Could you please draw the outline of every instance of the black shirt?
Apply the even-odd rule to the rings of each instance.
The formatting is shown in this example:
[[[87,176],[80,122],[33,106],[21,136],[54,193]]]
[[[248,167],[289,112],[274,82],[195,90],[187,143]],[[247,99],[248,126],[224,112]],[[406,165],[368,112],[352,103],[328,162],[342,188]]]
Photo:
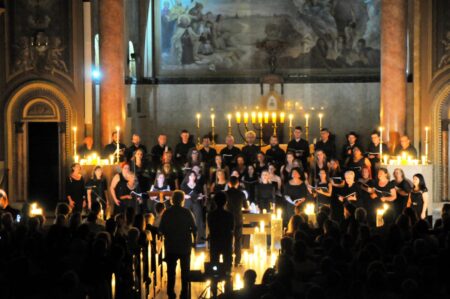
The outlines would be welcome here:
[[[265,183],[260,183],[256,185],[255,198],[260,209],[264,209],[269,210],[270,208],[270,203],[274,203],[275,201],[275,196],[276,188],[274,184],[270,183],[264,184]]]
[[[86,187],[90,188],[92,191],[92,198],[95,199],[99,196],[104,202],[105,200],[104,204],[102,201],[102,205],[107,203],[106,202],[107,198],[106,199],[107,185],[106,179],[103,177],[99,180],[96,178],[92,178],[86,183]]]
[[[137,146],[133,144],[127,148],[125,152],[125,154],[127,161],[130,161],[132,158],[135,152],[139,149],[143,150],[144,158],[147,153],[147,149],[144,144],[140,144]]]
[[[176,145],[174,155],[175,160],[178,165],[179,166],[183,166],[187,161],[187,155],[190,149],[195,148],[195,144],[191,142],[185,143],[184,143],[181,142]]]
[[[230,169],[234,168],[235,162],[235,157],[241,153],[241,150],[238,148],[234,146],[231,149],[227,147],[223,148],[220,153],[220,154],[225,165],[229,167]]]
[[[73,179],[70,175],[67,180],[66,187],[66,193],[67,197],[70,196],[72,201],[75,203],[74,210],[80,212],[82,209],[82,205],[84,200],[85,194],[85,186],[83,177],[82,177],[78,180]]]
[[[296,158],[301,160],[303,167],[303,169],[307,169],[307,159],[309,155],[309,144],[306,140],[302,139],[301,138],[298,142],[294,139],[292,139],[288,144],[287,148],[288,150],[293,152]]]
[[[408,155],[412,157],[413,159],[417,158],[417,151],[413,145],[409,145],[408,148],[404,149],[400,146],[402,145],[398,145],[395,150],[395,156],[401,156],[404,151],[407,155]]]
[[[210,237],[211,242],[218,244],[231,245],[233,237],[234,221],[234,217],[232,213],[221,208],[218,208],[208,214],[207,220],[209,229]]]
[[[247,145],[242,148],[242,153],[244,157],[246,164],[249,165],[256,163],[257,159],[257,155],[260,151],[260,147],[254,144],[250,145]]]
[[[116,157],[115,153],[117,148],[117,143],[113,142],[107,145],[106,145],[103,151],[103,156],[105,157],[109,157],[110,155],[114,155],[114,159]],[[126,149],[126,145],[121,143],[119,144],[120,154],[120,159],[121,163],[125,159],[124,152]]]
[[[275,164],[277,169],[283,165],[285,161],[286,153],[278,145],[274,146],[271,146],[266,152],[266,158],[267,162]]]
[[[207,152],[205,148],[201,148],[200,153],[202,157],[202,161],[205,162],[206,169],[204,170],[208,171],[212,164],[213,166],[214,164],[215,158],[217,154],[217,151],[213,148],[210,147],[208,151]]]
[[[90,149],[88,149],[86,144],[84,144],[78,147],[78,155],[81,157],[85,157],[90,155],[94,153],[94,147],[93,147]]]
[[[161,165],[162,161],[162,157],[164,153],[166,146],[161,147],[159,144],[157,144],[151,148],[151,158],[154,166],[158,167],[157,166]],[[170,146],[166,148],[169,150],[171,150]]]
[[[351,145],[347,143],[343,146],[341,156],[343,164],[344,163],[350,158],[351,160],[352,152],[354,147],[358,147],[361,151],[361,152],[365,152],[364,151],[360,144],[356,143],[352,145]]]
[[[234,217],[234,221],[235,227],[239,227],[243,225],[243,215],[242,208],[248,209],[248,204],[244,193],[241,191],[235,188],[230,188],[229,190],[225,192],[227,196],[227,200],[226,209],[232,213]]]
[[[336,146],[334,140],[333,141],[329,139],[328,138],[327,142],[322,142],[324,141],[320,140],[316,143],[315,148],[317,150],[322,150],[326,155],[328,159],[333,158],[335,158],[336,154]]]

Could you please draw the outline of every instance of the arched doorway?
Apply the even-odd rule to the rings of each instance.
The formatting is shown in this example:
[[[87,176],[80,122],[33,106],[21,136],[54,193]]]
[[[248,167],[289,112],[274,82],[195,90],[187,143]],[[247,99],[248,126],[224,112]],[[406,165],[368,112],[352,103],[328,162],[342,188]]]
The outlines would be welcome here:
[[[33,82],[20,87],[11,95],[6,107],[6,116],[7,164],[9,169],[8,180],[8,189],[11,199],[19,203],[27,200],[40,202],[46,209],[53,209],[57,201],[61,199],[64,193],[64,181],[66,174],[66,160],[72,150],[70,146],[71,142],[70,125],[73,120],[72,108],[66,95],[58,88],[51,84],[43,82]]]

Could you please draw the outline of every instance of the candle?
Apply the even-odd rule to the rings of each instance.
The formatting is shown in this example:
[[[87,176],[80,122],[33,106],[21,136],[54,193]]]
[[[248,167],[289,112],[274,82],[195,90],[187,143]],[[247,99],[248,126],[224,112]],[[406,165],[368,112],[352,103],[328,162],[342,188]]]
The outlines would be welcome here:
[[[79,163],[79,156],[77,155],[74,156],[74,161],[75,163]]]
[[[289,114],[289,127],[292,127],[293,119],[293,114],[291,114],[293,113]]]
[[[422,161],[422,165],[426,165],[427,163],[427,157],[424,155],[423,154],[421,158]]]
[[[280,123],[284,123],[285,121],[285,114],[286,113],[282,112],[280,114]]]
[[[260,231],[263,232],[265,231],[265,222],[264,221],[260,221]]]
[[[382,164],[387,165],[388,163],[388,155],[384,155],[383,157],[383,161],[384,163]]]
[[[214,124],[215,115],[213,114],[211,114],[211,127],[215,127]]]
[[[119,162],[120,148],[120,127],[118,126],[116,126],[117,138],[116,148],[116,152],[117,162]]]
[[[322,130],[322,124],[323,114],[321,113],[319,113],[318,117],[319,115],[319,129]]]
[[[305,118],[306,124],[305,122],[305,127],[309,127],[309,114],[305,114]]]
[[[251,113],[251,117],[253,125],[254,124],[256,123],[256,117],[257,115],[255,111],[254,111],[252,112]]]
[[[74,158],[77,154],[77,127],[73,127],[73,139],[74,145],[73,143],[74,151]]]
[[[272,122],[274,125],[277,121],[277,113],[276,112],[272,112]]]
[[[384,225],[384,220],[383,218],[385,211],[384,209],[377,209],[376,214],[376,227],[380,227]]]
[[[277,209],[277,219],[281,219],[282,217],[282,209]]]
[[[116,280],[115,275],[116,274],[112,273],[111,284],[111,289],[112,299],[115,299],[116,289]]]
[[[379,128],[380,134],[380,142],[379,146],[380,158],[382,157],[383,153],[382,147],[382,143],[383,139],[382,140],[383,127],[380,126]]]
[[[261,124],[263,123],[263,113],[262,112],[258,112],[258,123]]]
[[[248,124],[249,116],[247,112],[245,112],[244,115],[244,124]]]
[[[200,127],[200,122],[201,114],[199,113],[196,114],[197,124],[197,129],[201,128]]]
[[[229,129],[231,126],[231,118],[232,118],[231,114],[227,114],[228,124]]]
[[[267,112],[264,112],[264,123],[267,123],[265,124],[269,123],[269,112],[265,111]]]
[[[267,212],[267,210],[265,209],[263,209],[263,214],[266,214]]]
[[[281,211],[282,210],[278,209],[276,214],[272,214],[271,221],[270,229],[271,231],[271,250],[273,251],[281,249],[281,240],[283,233],[283,227],[281,215]]]
[[[242,113],[238,112],[236,114],[236,121],[239,125],[241,122],[241,114]]]

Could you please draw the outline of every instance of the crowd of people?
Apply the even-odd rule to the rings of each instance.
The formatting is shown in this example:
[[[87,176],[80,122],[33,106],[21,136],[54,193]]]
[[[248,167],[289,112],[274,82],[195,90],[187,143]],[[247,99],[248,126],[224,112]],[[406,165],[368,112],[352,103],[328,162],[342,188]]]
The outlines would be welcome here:
[[[1,298],[25,298],[36,292],[44,298],[76,298],[87,295],[91,298],[109,298],[111,274],[115,273],[119,279],[117,298],[133,298],[133,256],[151,245],[156,249],[159,236],[164,236],[168,281],[168,298],[177,298],[174,291],[176,263],[180,261],[182,276],[181,298],[187,298],[191,247],[203,247],[208,240],[211,262],[217,263],[221,254],[227,273],[241,265],[243,213],[270,211],[282,208],[286,230],[276,267],[267,271],[260,285],[254,285],[254,272],[248,271],[245,277],[246,285],[243,290],[232,292],[229,284],[225,296],[236,298],[374,298],[388,295],[394,298],[415,298],[420,295],[431,294],[437,298],[448,293],[444,278],[449,262],[450,205],[444,205],[441,218],[432,229],[427,212],[429,199],[425,181],[420,172],[407,179],[400,168],[394,171],[392,181],[387,170],[380,166],[379,148],[388,153],[386,145],[380,143],[379,132],[373,132],[370,145],[364,150],[353,131],[346,135],[348,141],[339,155],[330,131],[322,128],[321,138],[312,151],[307,141],[302,138],[302,128],[297,126],[285,152],[279,145],[277,136],[270,137],[270,145],[264,152],[256,144],[256,134],[250,130],[246,135],[246,145],[240,148],[235,145],[233,136],[226,136],[226,146],[218,153],[211,144],[211,136],[203,136],[201,148],[195,145],[186,129],[181,132],[180,141],[172,150],[163,134],[158,137],[158,142],[149,153],[137,134],[132,135],[132,146],[117,145],[115,132],[112,144],[105,146],[104,155],[110,155],[120,148],[120,171],[108,182],[100,166],[95,167],[91,177],[86,180],[78,163],[73,164],[66,184],[67,198],[57,206],[54,223],[45,227],[45,216],[30,216],[27,204],[21,212],[10,207],[6,192],[0,191],[0,243],[2,287],[0,291]],[[306,203],[314,203],[317,222],[314,226],[304,212]],[[398,150],[416,154],[407,137],[403,135]],[[376,209],[385,209],[382,228],[377,226]],[[80,153],[88,155],[92,148],[92,144],[83,144]],[[105,213],[109,205],[113,206],[111,216]],[[36,288],[19,288],[25,283]]]

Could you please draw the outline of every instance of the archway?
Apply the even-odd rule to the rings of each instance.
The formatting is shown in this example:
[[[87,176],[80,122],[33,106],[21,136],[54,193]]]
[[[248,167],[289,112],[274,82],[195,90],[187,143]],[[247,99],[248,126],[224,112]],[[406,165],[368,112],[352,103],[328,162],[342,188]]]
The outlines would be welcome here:
[[[73,111],[67,96],[64,92],[52,84],[45,82],[31,82],[16,89],[11,95],[7,103],[5,112],[6,126],[6,142],[7,164],[9,170],[8,179],[8,191],[12,200],[16,202],[22,202],[26,200],[32,200],[29,196],[30,176],[30,150],[30,146],[36,143],[36,138],[30,138],[30,133],[35,134],[38,127],[44,128],[53,123],[56,130],[54,137],[58,139],[55,151],[58,157],[51,162],[59,165],[49,165],[57,171],[56,177],[58,181],[57,199],[61,199],[65,191],[64,189],[66,162],[72,150],[70,129],[74,119],[73,115]],[[46,169],[43,169],[42,175],[45,175]],[[35,124],[48,124],[41,126]]]

